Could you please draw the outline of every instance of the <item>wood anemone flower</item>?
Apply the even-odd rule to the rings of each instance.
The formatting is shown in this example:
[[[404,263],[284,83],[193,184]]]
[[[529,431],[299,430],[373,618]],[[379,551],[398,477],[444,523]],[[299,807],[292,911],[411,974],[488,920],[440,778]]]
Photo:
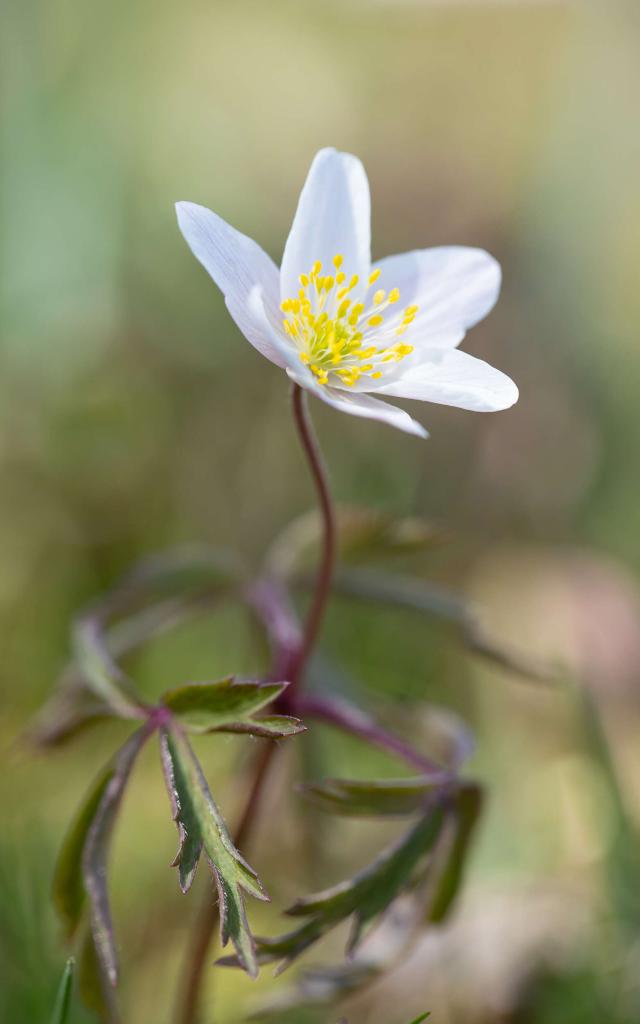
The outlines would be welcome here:
[[[363,165],[355,156],[325,148],[316,155],[303,188],[279,269],[257,243],[240,233],[208,209],[189,202],[177,203],[178,224],[191,250],[223,292],[227,308],[241,331],[256,349],[281,368],[298,384],[335,408],[359,416],[380,420],[424,438],[428,432],[403,410],[380,400],[388,395],[487,412],[505,409],[517,402],[518,388],[507,375],[457,348],[468,329],[488,314],[498,298],[501,276],[499,263],[482,249],[458,246],[423,249],[388,257],[372,265],[370,254],[370,195]]]

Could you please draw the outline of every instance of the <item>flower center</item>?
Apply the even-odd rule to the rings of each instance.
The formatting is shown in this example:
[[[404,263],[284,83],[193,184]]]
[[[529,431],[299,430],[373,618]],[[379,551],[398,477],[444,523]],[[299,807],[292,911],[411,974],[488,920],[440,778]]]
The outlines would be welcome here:
[[[381,288],[368,298],[371,289],[381,275],[378,268],[369,275],[364,301],[354,301],[351,295],[359,282],[358,274],[348,279],[342,268],[344,258],[338,254],[333,259],[334,272],[324,277],[321,262],[316,260],[309,272],[301,274],[299,279],[301,287],[296,297],[285,299],[280,306],[286,315],[282,326],[298,349],[300,360],[309,367],[319,384],[353,387],[361,377],[378,380],[389,366],[400,361],[413,351],[413,347],[399,340],[407,331],[418,310],[417,306],[407,306],[400,319],[394,314],[392,324],[385,325],[385,311],[400,300],[400,289],[394,288],[387,293]]]

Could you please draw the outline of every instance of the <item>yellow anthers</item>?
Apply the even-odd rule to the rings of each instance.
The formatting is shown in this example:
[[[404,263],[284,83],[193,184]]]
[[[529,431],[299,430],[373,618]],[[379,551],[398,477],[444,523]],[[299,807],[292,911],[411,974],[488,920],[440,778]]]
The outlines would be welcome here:
[[[386,364],[399,361],[413,351],[413,347],[394,339],[407,331],[418,310],[418,306],[407,306],[400,316],[396,315],[385,326],[382,312],[400,299],[400,289],[379,289],[366,301],[355,301],[348,296],[359,283],[358,275],[348,276],[343,267],[344,257],[337,253],[331,261],[335,274],[322,275],[322,261],[315,261],[309,271],[298,276],[300,286],[297,295],[284,299],[280,307],[284,315],[283,328],[303,365],[307,366],[318,384],[351,388],[362,378],[363,382],[377,380],[384,376]],[[368,288],[381,276],[377,268],[368,276]]]

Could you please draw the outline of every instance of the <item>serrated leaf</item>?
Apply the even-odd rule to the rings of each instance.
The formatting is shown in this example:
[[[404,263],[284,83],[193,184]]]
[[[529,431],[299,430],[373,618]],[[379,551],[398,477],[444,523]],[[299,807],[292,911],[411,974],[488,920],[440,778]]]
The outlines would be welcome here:
[[[453,811],[454,820],[453,836],[446,854],[445,860],[430,902],[428,920],[434,923],[442,922],[451,910],[462,883],[466,861],[472,839],[482,808],[483,795],[480,787],[471,783],[463,783],[457,792]]]
[[[414,948],[415,938],[424,918],[422,894],[425,886],[421,884],[402,895],[391,904],[377,922],[372,932],[349,959],[333,965],[315,965],[297,973],[292,985],[278,990],[260,1002],[251,1015],[251,1019],[271,1017],[280,1022],[281,1012],[299,1008],[333,1004],[369,986],[385,972],[406,960],[407,951]],[[427,879],[432,870],[431,858],[427,867]]]
[[[87,831],[82,856],[82,873],[86,892],[90,903],[92,932],[98,960],[110,985],[115,986],[117,982],[118,969],[107,887],[107,859],[112,831],[127,782],[136,757],[150,733],[146,725],[133,734],[116,755],[102,795]]]
[[[160,737],[162,764],[180,840],[179,850],[174,862],[178,866],[182,891],[187,891],[193,879],[201,850],[205,852],[215,880],[218,892],[221,938],[223,947],[231,939],[239,961],[250,976],[255,977],[258,970],[253,938],[247,922],[244,903],[244,892],[262,900],[268,899],[255,872],[247,863],[233,844],[223,819],[213,799],[199,764],[186,738],[177,727],[161,730]]]
[[[261,938],[256,942],[260,962],[281,961],[287,966],[311,945],[341,922],[349,918],[354,919],[348,947],[349,953],[354,950],[367,923],[384,911],[398,895],[412,886],[417,868],[433,849],[445,821],[446,810],[438,804],[425,814],[402,838],[384,851],[369,865],[352,879],[297,901],[287,912],[291,916],[309,918],[297,929],[276,938]],[[234,959],[228,958],[221,963],[232,964]]]
[[[216,682],[192,683],[171,690],[164,694],[162,700],[183,727],[194,733],[207,733],[217,731],[229,731],[230,726],[249,721],[252,715],[280,696],[288,684],[284,682],[266,683],[239,681],[232,676]],[[248,731],[235,728],[230,731]]]
[[[51,1024],[66,1024],[68,1017],[71,1000],[73,977],[74,962],[73,958],[69,958],[66,963],[60,983],[57,992],[53,1012],[51,1019]]]
[[[344,816],[365,817],[393,817],[410,815],[424,811],[425,805],[435,792],[451,782],[451,775],[444,771],[440,776],[434,775],[413,777],[405,779],[359,781],[361,780],[331,779],[318,783],[304,784],[299,790],[315,804],[326,811]]]
[[[416,518],[399,519],[380,511],[356,506],[338,505],[335,509],[338,545],[341,561],[356,561],[405,553],[429,546],[442,541],[443,531],[424,521]],[[322,534],[321,518],[317,510],[312,510],[291,522],[272,544],[267,556],[267,566],[269,571],[280,577],[289,578],[301,573],[315,564],[318,548]]]

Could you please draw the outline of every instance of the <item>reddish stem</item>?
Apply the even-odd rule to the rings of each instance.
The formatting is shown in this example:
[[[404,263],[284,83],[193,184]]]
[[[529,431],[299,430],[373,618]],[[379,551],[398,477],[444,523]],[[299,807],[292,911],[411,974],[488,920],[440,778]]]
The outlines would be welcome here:
[[[336,522],[327,472],[308,413],[305,392],[294,383],[292,393],[292,404],[295,423],[316,489],[322,518],[323,532],[322,552],[311,605],[305,624],[301,643],[290,662],[288,675],[291,685],[288,695],[288,700],[294,697],[310,656],[314,648],[325,611],[332,581],[336,552]]]

